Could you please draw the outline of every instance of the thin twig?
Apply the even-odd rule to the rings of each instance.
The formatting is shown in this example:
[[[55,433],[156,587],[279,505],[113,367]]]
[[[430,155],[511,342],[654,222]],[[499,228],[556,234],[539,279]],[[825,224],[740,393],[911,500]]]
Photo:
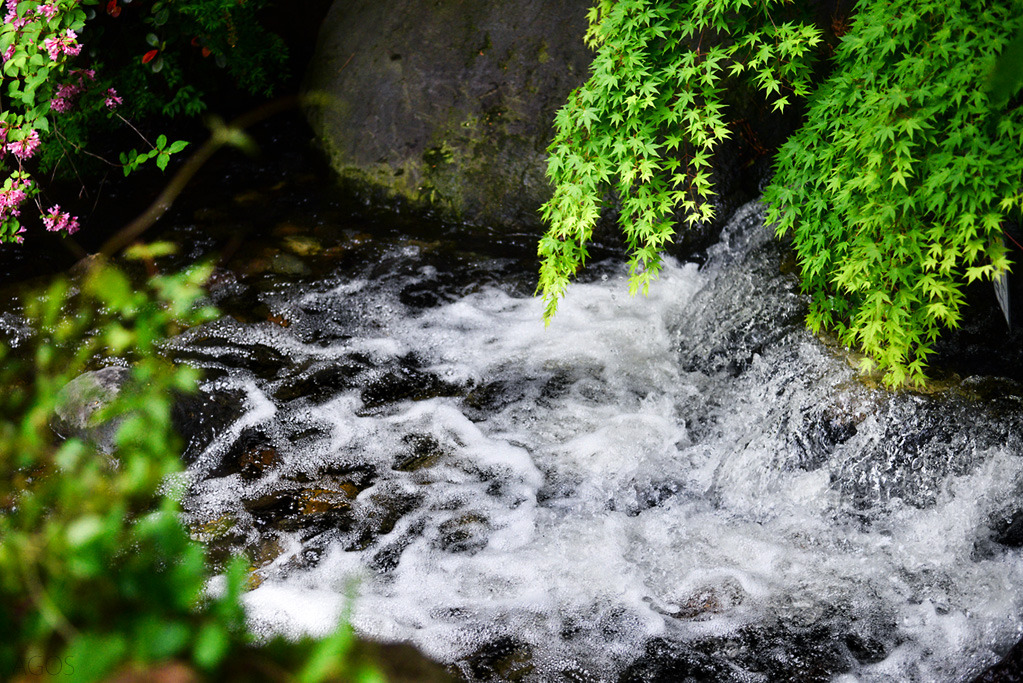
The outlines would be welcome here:
[[[115,112],[115,116],[116,116],[138,134],[140,138],[142,138],[151,148],[155,149],[155,146],[133,125],[130,121],[119,114]]]

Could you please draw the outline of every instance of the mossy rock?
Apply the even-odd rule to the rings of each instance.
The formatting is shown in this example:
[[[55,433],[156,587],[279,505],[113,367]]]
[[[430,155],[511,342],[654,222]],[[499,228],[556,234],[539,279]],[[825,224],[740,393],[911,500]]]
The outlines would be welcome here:
[[[540,226],[538,207],[551,195],[545,176],[547,146],[551,138],[553,117],[571,90],[585,80],[592,55],[583,44],[589,0],[502,1],[482,3],[471,0],[360,0],[334,3],[322,27],[317,48],[304,88],[324,96],[325,105],[310,110],[309,118],[343,183],[378,204],[408,206],[450,220],[495,227],[531,228]]]

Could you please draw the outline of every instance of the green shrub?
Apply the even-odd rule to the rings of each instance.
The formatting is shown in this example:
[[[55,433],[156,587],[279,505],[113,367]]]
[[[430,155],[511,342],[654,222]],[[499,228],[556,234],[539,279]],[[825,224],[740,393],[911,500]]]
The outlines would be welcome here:
[[[60,279],[39,295],[27,298],[26,315],[35,333],[15,348],[0,347],[0,411],[0,607],[0,680],[46,671],[73,676],[66,680],[95,681],[129,669],[142,671],[165,662],[178,662],[212,680],[257,680],[254,662],[277,674],[257,679],[292,680],[282,661],[303,681],[316,681],[351,670],[347,655],[354,641],[349,628],[319,643],[273,643],[270,650],[257,649],[247,631],[240,596],[249,578],[248,562],[239,556],[228,565],[225,591],[217,596],[205,595],[209,574],[204,547],[192,540],[180,520],[180,448],[170,420],[174,395],[196,390],[197,370],[169,362],[158,353],[167,339],[185,327],[209,320],[216,312],[201,305],[202,285],[212,268],[199,265],[179,274],[152,277],[140,288],[121,269],[99,262],[74,286]],[[61,442],[50,427],[62,387],[83,372],[112,362],[112,357],[130,362],[130,378],[113,400],[92,415],[95,424],[117,420],[115,462],[87,440],[73,438]],[[362,680],[380,680],[371,667],[355,670]],[[167,248],[133,248],[148,259]]]

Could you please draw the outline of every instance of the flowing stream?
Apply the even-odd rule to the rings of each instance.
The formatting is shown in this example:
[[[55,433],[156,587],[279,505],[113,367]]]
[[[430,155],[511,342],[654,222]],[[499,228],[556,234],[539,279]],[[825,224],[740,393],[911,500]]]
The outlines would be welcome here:
[[[1019,430],[1023,401],[1008,384],[971,378],[935,395],[889,394],[859,381],[845,359],[802,329],[804,305],[792,277],[781,272],[784,253],[762,225],[762,208],[754,202],[739,211],[703,264],[669,262],[647,297],[629,298],[618,261],[594,265],[590,281],[572,286],[549,330],[542,327],[540,302],[532,297],[533,265],[478,252],[439,259],[435,243],[397,237],[322,277],[297,277],[253,290],[236,281],[223,282],[213,296],[228,310],[264,310],[259,316],[230,315],[178,338],[174,354],[211,371],[206,390],[227,408],[213,436],[192,442],[188,519],[209,543],[249,552],[262,583],[246,597],[252,621],[261,632],[324,634],[334,628],[348,603],[356,630],[375,639],[409,641],[472,681],[957,681],[978,674],[1023,634],[1023,462]]]

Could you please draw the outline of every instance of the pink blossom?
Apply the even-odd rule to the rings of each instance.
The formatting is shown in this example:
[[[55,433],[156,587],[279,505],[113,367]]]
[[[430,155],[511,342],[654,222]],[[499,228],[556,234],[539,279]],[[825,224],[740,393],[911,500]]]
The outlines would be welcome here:
[[[43,44],[52,61],[57,61],[62,54],[72,56],[77,56],[81,50],[81,45],[76,43],[77,35],[72,29],[67,29],[63,37],[54,37],[43,40]]]
[[[77,77],[79,86],[83,86],[86,78],[91,81],[95,81],[95,71],[91,69],[78,69],[70,71],[70,74]]]
[[[48,38],[43,41],[44,46],[50,56],[51,60],[56,61],[62,53],[63,44],[61,38]]]
[[[65,113],[71,109],[75,98],[83,89],[81,85],[67,84],[63,84],[58,87],[54,97],[51,101],[51,109],[59,113]]]
[[[76,217],[72,216],[68,213],[60,211],[59,205],[54,205],[49,211],[49,213],[43,216],[43,221],[44,225],[48,231],[55,231],[66,230],[69,235],[75,233],[80,227]]]
[[[40,143],[38,132],[33,128],[26,137],[21,140],[9,142],[5,146],[6,150],[12,153],[20,160],[27,160],[33,156]]]
[[[41,14],[45,16],[47,20],[51,19],[58,13],[58,9],[54,4],[50,3],[46,3],[38,7],[36,11]]]
[[[26,229],[24,227],[20,227],[14,234],[14,242],[18,244],[22,244],[24,240],[23,241],[22,233],[26,232]]]
[[[17,12],[17,0],[6,0],[7,13],[4,19],[4,23],[12,25],[14,29],[19,29],[25,26],[28,22],[27,17],[18,17]]]
[[[27,190],[31,185],[31,181],[23,178],[15,178],[10,188],[4,189],[0,189],[0,221],[3,221],[11,217],[20,215],[20,205],[27,197]]]
[[[115,109],[118,105],[122,104],[122,98],[118,96],[116,90],[113,88],[109,88],[106,93],[107,95],[105,102],[106,106],[111,110]]]
[[[82,87],[80,85],[68,84],[61,84],[56,91],[55,96],[61,98],[70,98],[75,96],[82,91]]]
[[[64,50],[65,54],[72,56],[76,56],[81,52],[82,46],[76,42],[77,38],[77,34],[71,29],[67,29],[66,36],[67,43],[65,45]]]
[[[12,42],[4,52],[2,56],[3,62],[5,63],[13,57],[15,52],[15,46]]]

